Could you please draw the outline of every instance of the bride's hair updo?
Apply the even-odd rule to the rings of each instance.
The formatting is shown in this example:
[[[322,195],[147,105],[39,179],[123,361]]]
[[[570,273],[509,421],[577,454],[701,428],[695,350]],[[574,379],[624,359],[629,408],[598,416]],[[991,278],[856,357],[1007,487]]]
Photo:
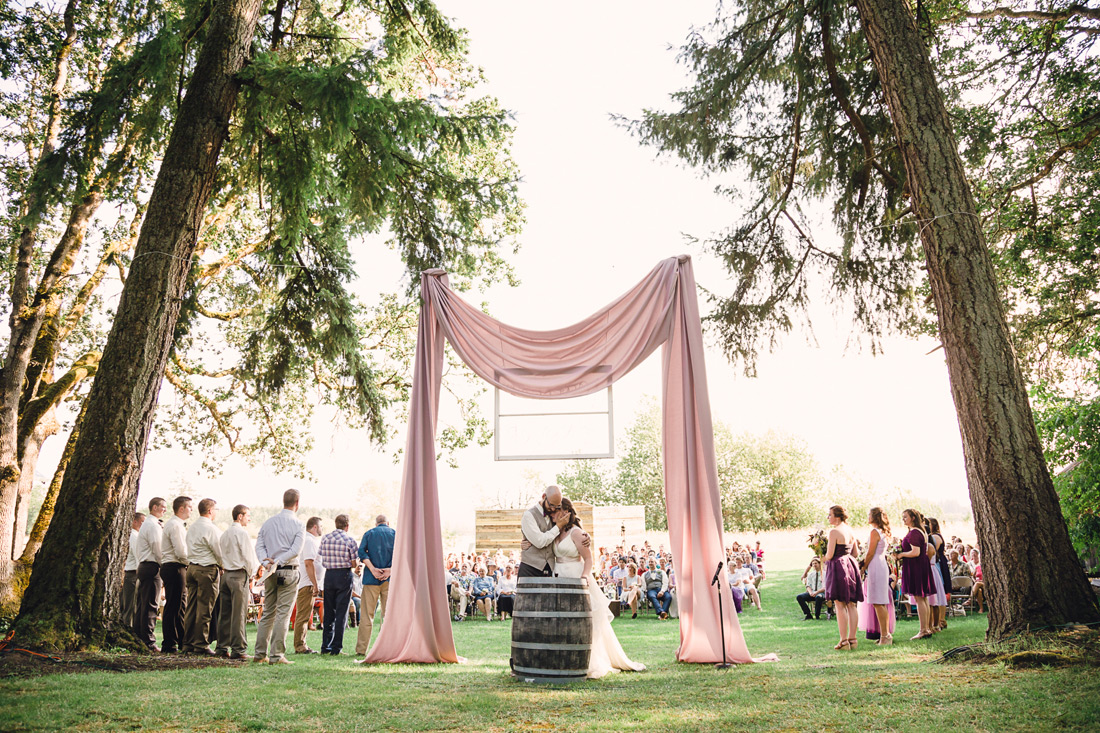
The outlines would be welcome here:
[[[581,523],[577,514],[570,500],[563,497],[562,499],[561,506],[562,510],[569,513],[569,521],[561,530],[561,534],[563,535],[573,527],[580,527]]]

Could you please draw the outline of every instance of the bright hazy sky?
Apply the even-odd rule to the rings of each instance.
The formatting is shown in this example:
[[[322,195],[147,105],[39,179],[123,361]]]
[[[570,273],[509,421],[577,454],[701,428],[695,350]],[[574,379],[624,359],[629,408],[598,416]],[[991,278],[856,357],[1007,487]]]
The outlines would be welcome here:
[[[736,221],[738,206],[711,193],[714,184],[655,156],[610,122],[610,112],[636,116],[642,108],[665,106],[668,93],[688,84],[670,46],[678,47],[692,25],[703,25],[713,16],[715,2],[517,2],[442,0],[441,9],[469,31],[472,59],[485,70],[488,92],[516,114],[515,155],[524,178],[522,193],[529,205],[521,252],[511,260],[523,286],[465,295],[473,302],[487,301],[494,316],[518,326],[540,329],[564,326],[591,314],[633,285],[664,257],[691,253],[699,286],[728,293],[731,283],[712,258],[685,242],[684,233],[704,237]],[[808,346],[806,333],[791,333],[776,352],[760,359],[758,379],[747,379],[714,348],[707,350],[707,369],[714,416],[738,432],[774,429],[805,438],[824,470],[837,463],[885,488],[898,485],[934,499],[968,501],[958,428],[942,353],[933,340],[888,339],[884,356],[872,357],[855,342],[848,319],[823,306],[815,323],[816,346]],[[391,485],[401,477],[388,452],[369,445],[364,434],[331,430],[326,422],[315,427],[319,445],[312,459],[318,483],[311,486],[230,460],[222,477],[203,477],[196,461],[176,451],[148,455],[139,504],[183,478],[190,482],[194,496],[214,496],[223,506],[239,503],[274,505],[285,486],[302,487],[305,504],[348,508],[359,485],[370,478]],[[462,452],[458,471],[441,466],[440,483],[445,529],[469,530],[476,506],[528,483],[532,469],[550,483],[561,464],[553,462],[493,463],[492,447]],[[616,432],[620,439],[644,395],[660,396],[660,358],[658,354],[615,386]],[[358,287],[364,295],[394,289],[402,274],[396,257],[379,256],[376,246],[359,259],[371,265]],[[492,419],[491,392],[484,401],[485,417]]]

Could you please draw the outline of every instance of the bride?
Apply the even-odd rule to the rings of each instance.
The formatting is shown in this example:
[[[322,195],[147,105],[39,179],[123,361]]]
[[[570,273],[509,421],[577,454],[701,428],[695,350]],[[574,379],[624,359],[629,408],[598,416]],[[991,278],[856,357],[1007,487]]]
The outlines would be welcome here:
[[[569,521],[562,529],[554,544],[556,575],[560,577],[586,578],[592,611],[593,630],[591,655],[587,675],[591,679],[599,678],[613,671],[622,670],[643,671],[646,665],[629,660],[611,626],[612,615],[608,600],[598,588],[592,572],[593,563],[591,549],[583,544],[583,534],[578,517],[571,503],[567,498],[562,498],[561,511],[569,513]]]

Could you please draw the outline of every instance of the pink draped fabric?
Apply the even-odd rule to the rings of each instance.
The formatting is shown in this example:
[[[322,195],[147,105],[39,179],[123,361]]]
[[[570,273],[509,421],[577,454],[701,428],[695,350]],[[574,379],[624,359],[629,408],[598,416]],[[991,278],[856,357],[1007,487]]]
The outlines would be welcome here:
[[[721,628],[724,623],[727,660],[739,663],[752,662],[731,602],[725,602],[720,617],[717,593],[732,601],[725,573],[720,573],[720,591],[709,584],[724,555],[720,500],[695,281],[689,256],[665,259],[630,291],[586,320],[566,328],[540,332],[511,327],[493,319],[457,297],[442,270],[427,270],[421,277],[422,301],[401,499],[386,620],[366,662],[458,662],[446,600],[434,440],[443,362],[444,335],[468,366],[489,383],[516,395],[548,399],[578,396],[604,389],[634,368],[663,343],[664,471],[670,542],[677,580],[681,640],[677,660],[707,664],[722,661]]]

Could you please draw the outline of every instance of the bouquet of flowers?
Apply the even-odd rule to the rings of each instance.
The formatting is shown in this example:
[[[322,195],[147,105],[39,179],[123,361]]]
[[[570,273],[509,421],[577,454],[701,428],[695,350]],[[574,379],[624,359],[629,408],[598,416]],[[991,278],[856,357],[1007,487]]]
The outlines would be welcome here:
[[[828,547],[828,541],[823,529],[809,535],[809,542],[808,547],[818,556],[824,556]]]

